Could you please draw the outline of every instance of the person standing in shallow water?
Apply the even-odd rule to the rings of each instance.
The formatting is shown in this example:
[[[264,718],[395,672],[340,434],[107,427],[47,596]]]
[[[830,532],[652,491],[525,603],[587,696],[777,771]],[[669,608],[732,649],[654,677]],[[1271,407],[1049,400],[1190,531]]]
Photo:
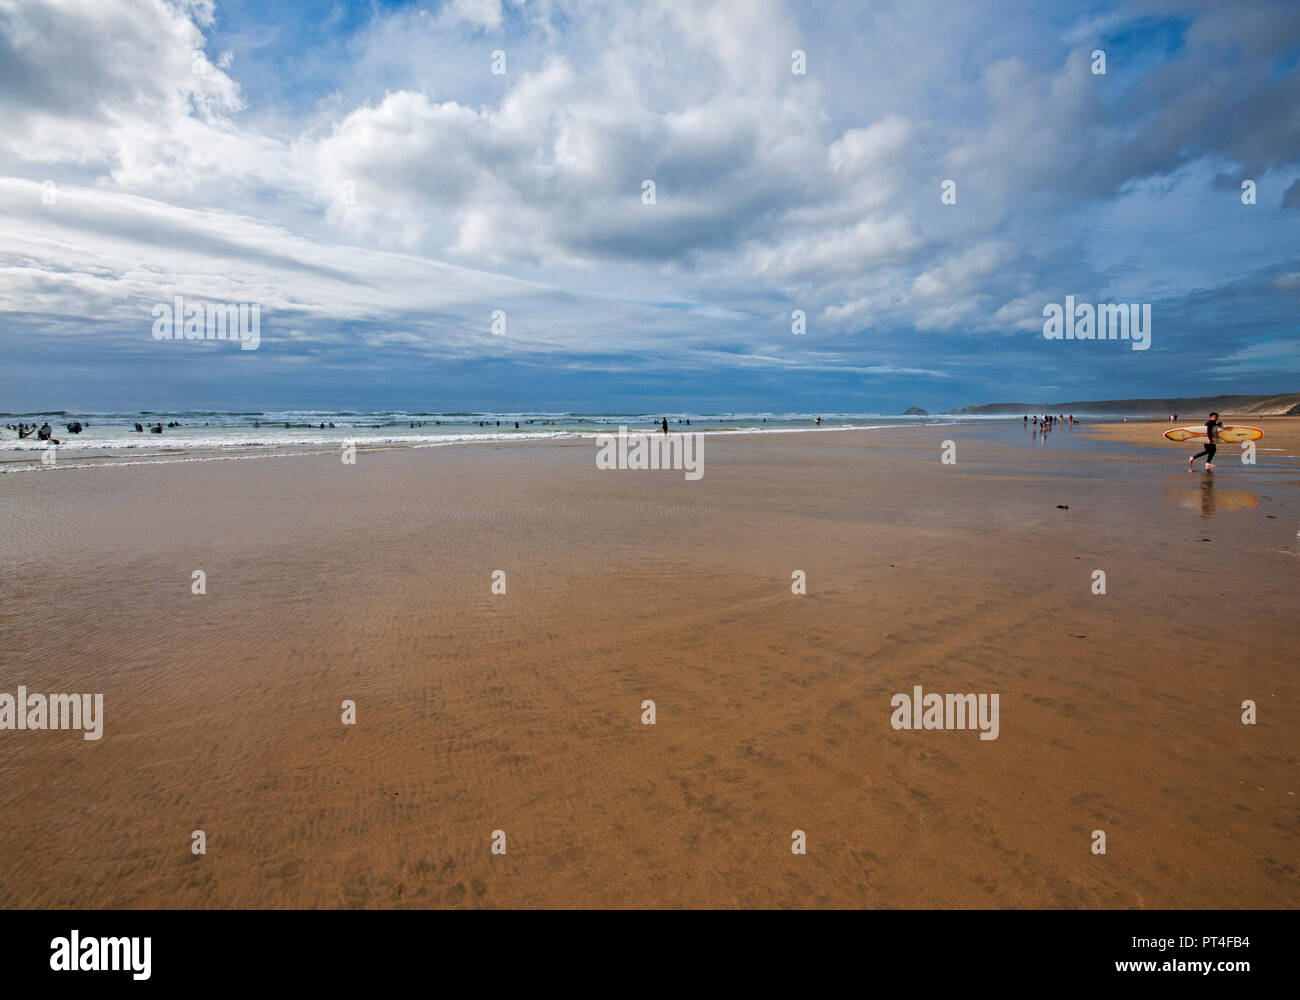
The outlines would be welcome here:
[[[1204,449],[1188,459],[1188,466],[1189,472],[1193,470],[1195,460],[1202,456],[1206,457],[1205,469],[1214,469],[1213,461],[1217,450],[1217,430],[1223,426],[1217,412],[1211,412],[1206,423],[1206,432],[1208,441]]]
[[[661,418],[661,426],[663,434],[667,435],[668,429],[667,421],[666,416]]]

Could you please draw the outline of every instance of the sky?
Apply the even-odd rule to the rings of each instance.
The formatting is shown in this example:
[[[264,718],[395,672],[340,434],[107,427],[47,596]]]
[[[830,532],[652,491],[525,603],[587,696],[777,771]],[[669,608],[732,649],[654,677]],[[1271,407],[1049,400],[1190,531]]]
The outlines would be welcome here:
[[[1156,0],[1128,3],[877,0],[868,3],[513,0],[383,3],[120,0],[0,0],[0,411],[279,408],[617,412],[896,412],[913,405],[937,412],[972,403],[1300,392],[1300,3]],[[1044,308],[1065,301],[1151,305],[1151,345],[1044,338]],[[184,302],[259,306],[260,345],[155,338],[156,306]]]

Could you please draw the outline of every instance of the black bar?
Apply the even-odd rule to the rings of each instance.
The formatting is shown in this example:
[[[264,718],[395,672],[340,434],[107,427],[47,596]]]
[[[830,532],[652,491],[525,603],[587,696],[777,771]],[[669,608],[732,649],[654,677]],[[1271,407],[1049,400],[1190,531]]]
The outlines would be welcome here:
[[[801,989],[811,995],[876,987],[895,993],[929,993],[936,985],[985,992],[1010,987],[1129,985],[1136,989],[1206,987],[1220,991],[1294,983],[1294,914],[1277,911],[888,911],[787,913],[725,912],[488,912],[406,911],[10,911],[0,913],[0,961],[6,987],[148,989],[286,984],[298,989],[380,985],[392,978],[413,976],[424,989],[492,992],[513,981],[524,987],[600,989],[601,993],[708,986]],[[128,938],[149,939],[149,979],[135,980],[132,971],[55,971],[50,967],[59,937],[70,943],[75,929],[83,953],[89,938]],[[1116,963],[1155,962],[1154,969],[1119,969]],[[1211,971],[1180,969],[1177,963],[1214,963]],[[1219,968],[1226,963],[1247,963],[1247,968]]]

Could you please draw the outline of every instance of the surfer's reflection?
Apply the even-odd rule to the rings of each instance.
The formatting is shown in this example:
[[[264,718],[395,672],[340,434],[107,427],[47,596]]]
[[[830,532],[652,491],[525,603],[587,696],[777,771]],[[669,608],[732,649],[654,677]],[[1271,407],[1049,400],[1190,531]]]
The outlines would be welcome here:
[[[1207,518],[1218,512],[1226,510],[1238,510],[1257,506],[1258,499],[1257,495],[1240,491],[1216,489],[1213,474],[1209,473],[1199,485],[1198,494],[1188,496],[1182,502],[1182,506],[1194,509],[1199,505],[1201,516]]]

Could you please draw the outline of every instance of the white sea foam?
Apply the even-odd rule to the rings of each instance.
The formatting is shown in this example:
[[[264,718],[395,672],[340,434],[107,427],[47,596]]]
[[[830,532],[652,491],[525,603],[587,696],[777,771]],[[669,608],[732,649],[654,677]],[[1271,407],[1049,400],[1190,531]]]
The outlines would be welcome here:
[[[0,471],[6,473],[128,467],[132,466],[297,457],[338,453],[342,445],[353,444],[359,449],[376,448],[424,449],[458,445],[559,440],[594,440],[609,430],[555,431],[497,431],[477,433],[389,434],[348,433],[343,427],[308,435],[285,430],[274,435],[188,434],[177,430],[172,437],[125,432],[94,441],[66,434],[61,440],[55,464],[43,465],[38,458],[48,448],[46,442],[6,441],[11,463]],[[922,426],[952,426],[956,421],[926,423],[854,424],[764,427],[760,425],[694,431],[711,437],[880,430]],[[109,453],[153,451],[136,456]],[[655,434],[656,430],[647,426],[636,433]],[[14,461],[20,456],[31,461]]]

